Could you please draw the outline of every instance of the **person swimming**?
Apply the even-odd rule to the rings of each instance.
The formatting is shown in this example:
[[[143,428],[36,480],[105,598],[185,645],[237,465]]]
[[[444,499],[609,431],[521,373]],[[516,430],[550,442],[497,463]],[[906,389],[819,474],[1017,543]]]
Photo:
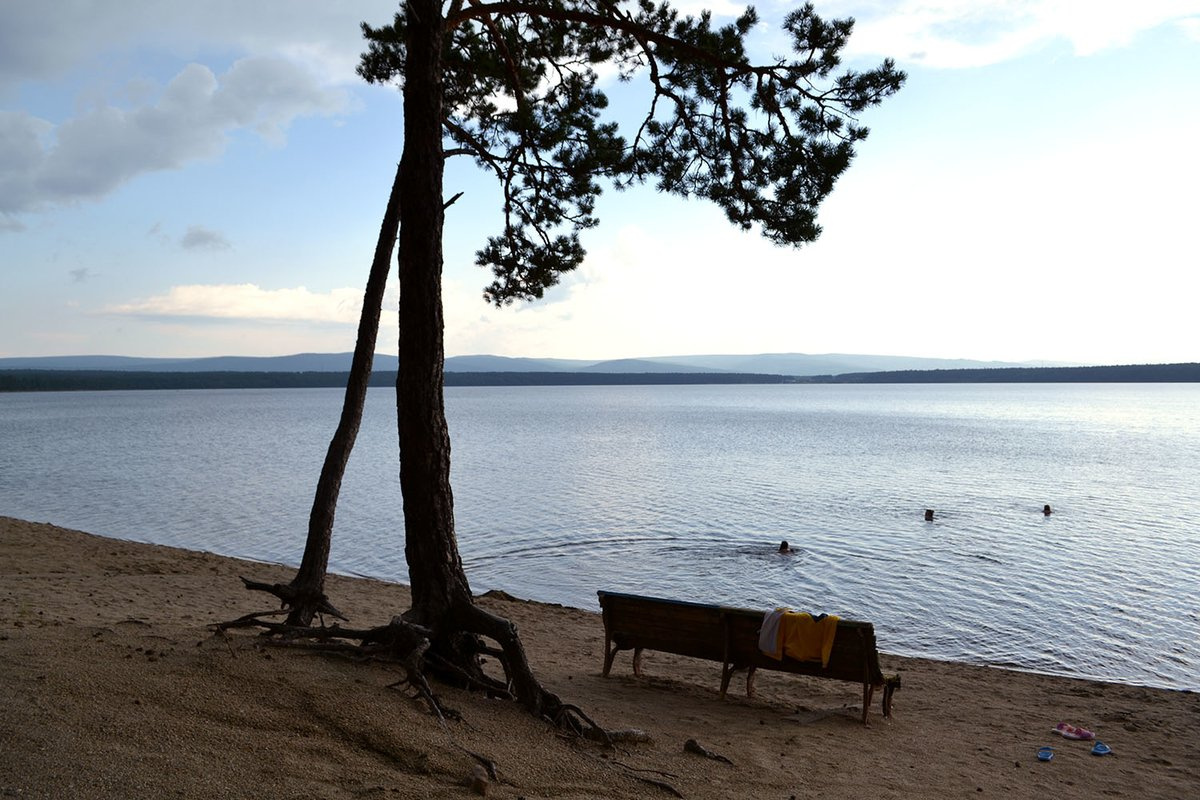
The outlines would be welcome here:
[[[791,548],[787,540],[782,540],[779,546],[778,552],[781,554],[790,554],[794,552]]]
[[[926,509],[924,513],[924,521],[934,521],[934,509]]]
[[[1051,507],[1049,504],[1045,504],[1042,512],[1045,516],[1049,516],[1053,513]]]

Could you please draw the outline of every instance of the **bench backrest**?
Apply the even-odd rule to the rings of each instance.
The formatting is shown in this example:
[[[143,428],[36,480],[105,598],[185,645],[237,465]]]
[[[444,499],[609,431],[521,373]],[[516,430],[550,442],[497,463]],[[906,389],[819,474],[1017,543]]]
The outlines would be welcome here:
[[[682,655],[721,661],[727,644],[723,622],[723,609],[718,606],[600,591],[599,595],[605,626],[621,649],[640,648],[663,650]]]
[[[722,662],[737,668],[756,667],[880,685],[883,681],[872,623],[840,619],[828,666],[785,658],[779,661],[762,653],[757,644],[764,611],[663,599],[637,595],[600,591],[599,596],[606,631],[620,649],[645,648]]]

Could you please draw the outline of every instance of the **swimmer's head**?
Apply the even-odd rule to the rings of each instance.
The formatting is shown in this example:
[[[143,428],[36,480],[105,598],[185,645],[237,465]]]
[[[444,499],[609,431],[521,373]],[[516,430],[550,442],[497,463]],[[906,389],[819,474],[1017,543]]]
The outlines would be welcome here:
[[[784,540],[780,543],[778,552],[783,553],[792,552],[788,542]]]

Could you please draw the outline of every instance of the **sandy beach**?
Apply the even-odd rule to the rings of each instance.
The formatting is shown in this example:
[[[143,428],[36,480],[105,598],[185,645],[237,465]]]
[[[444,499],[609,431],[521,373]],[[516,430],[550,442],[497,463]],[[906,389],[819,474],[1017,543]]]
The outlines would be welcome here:
[[[762,671],[753,701],[736,692],[719,698],[719,664],[647,652],[642,679],[632,676],[629,653],[619,654],[611,678],[601,677],[603,632],[599,614],[489,595],[478,602],[518,623],[534,668],[546,686],[608,728],[644,730],[650,741],[611,748],[567,738],[510,704],[438,685],[434,690],[463,720],[443,723],[393,684],[400,674],[386,665],[266,645],[254,632],[213,633],[211,624],[267,608],[266,597],[244,591],[238,576],[271,582],[290,580],[290,568],[96,536],[0,516],[0,798],[440,798],[486,796],[496,798],[731,798],[1088,797],[1187,798],[1200,792],[1200,695],[883,655],[883,668],[904,678],[891,721],[872,708],[870,726],[860,725],[860,688],[853,684]],[[405,586],[334,575],[328,594],[358,628],[381,624],[408,606]],[[1092,756],[1090,742],[1067,741],[1050,730],[1063,721],[1091,729],[1113,749],[1109,756]],[[476,764],[468,750],[495,762],[499,779],[470,786]],[[684,751],[690,738],[728,761]],[[1053,760],[1039,763],[1036,750],[1046,744],[1056,748]]]

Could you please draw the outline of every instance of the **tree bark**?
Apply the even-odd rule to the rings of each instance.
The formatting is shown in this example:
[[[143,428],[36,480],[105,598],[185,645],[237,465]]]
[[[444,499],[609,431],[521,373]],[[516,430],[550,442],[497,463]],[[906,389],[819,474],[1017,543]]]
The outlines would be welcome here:
[[[444,407],[444,326],[441,290],[444,215],[443,192],[444,155],[442,148],[443,117],[442,54],[444,27],[440,0],[408,0],[404,113],[404,146],[402,158],[401,221],[398,241],[400,286],[397,403],[401,482],[412,607],[402,618],[432,632],[426,662],[446,677],[464,679],[467,684],[504,689],[484,673],[480,662],[481,634],[500,643],[504,668],[515,699],[531,712],[577,732],[601,730],[581,712],[542,688],[528,663],[516,626],[475,606],[456,542],[450,474],[450,440]]]
[[[471,605],[471,594],[456,544],[450,478],[450,440],[444,409],[443,386],[444,375],[443,312],[441,291],[443,222],[442,53],[444,26],[440,0],[408,0],[404,113],[404,145],[401,163],[404,179],[401,192],[401,222],[399,236],[399,369],[396,388],[400,461],[400,480],[403,496],[405,544],[413,604],[405,618],[434,630],[434,649],[445,652],[459,649],[444,637],[455,634],[451,611]]]
[[[401,214],[401,169],[398,164],[381,227],[364,295],[353,358],[338,426],[329,444],[313,500],[305,549],[300,567],[289,587],[292,596],[287,624],[309,626],[318,611],[341,616],[329,603],[324,592],[336,507],[345,470],[359,430],[376,346],[383,298]]]

